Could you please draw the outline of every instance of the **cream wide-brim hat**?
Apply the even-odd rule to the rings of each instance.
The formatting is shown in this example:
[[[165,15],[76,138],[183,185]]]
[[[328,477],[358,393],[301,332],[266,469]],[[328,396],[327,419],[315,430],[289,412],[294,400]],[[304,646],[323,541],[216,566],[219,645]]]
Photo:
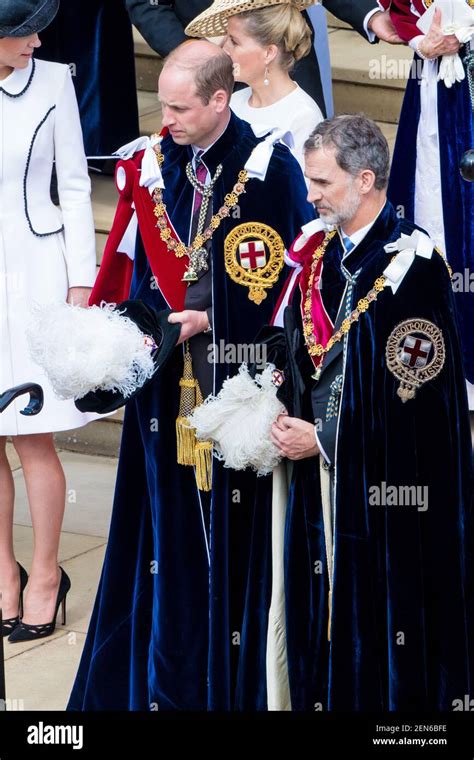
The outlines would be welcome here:
[[[248,11],[256,10],[266,7],[280,5],[293,5],[297,10],[301,11],[310,6],[316,4],[317,0],[215,0],[210,7],[199,15],[185,28],[185,35],[192,37],[217,37],[227,34],[227,19],[232,16]]]

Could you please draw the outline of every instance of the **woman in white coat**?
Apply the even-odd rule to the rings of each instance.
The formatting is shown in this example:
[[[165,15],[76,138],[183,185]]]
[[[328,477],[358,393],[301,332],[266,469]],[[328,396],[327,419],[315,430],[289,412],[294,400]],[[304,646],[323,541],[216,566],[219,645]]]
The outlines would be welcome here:
[[[73,403],[56,399],[48,381],[38,366],[30,359],[25,333],[32,305],[36,302],[43,304],[61,300],[85,306],[95,278],[95,239],[88,177],[77,105],[69,68],[64,65],[33,60],[34,51],[41,45],[38,34],[56,15],[60,0],[2,0],[0,8],[0,390],[28,381],[40,382],[45,392],[44,410],[36,417],[21,416],[21,400],[12,405],[0,418],[0,589],[3,599],[3,635],[14,641],[45,637],[53,632],[58,608],[70,587],[69,579],[58,565],[58,546],[65,504],[65,476],[53,443],[53,432],[75,428],[87,423],[91,418],[78,412]],[[14,482],[6,455],[6,436],[11,436],[22,465],[31,512],[34,535],[34,551],[24,608],[22,612],[22,592],[28,578],[25,571],[15,562],[12,534],[14,495]],[[50,198],[50,182],[54,162],[58,181],[60,207],[53,205]]]

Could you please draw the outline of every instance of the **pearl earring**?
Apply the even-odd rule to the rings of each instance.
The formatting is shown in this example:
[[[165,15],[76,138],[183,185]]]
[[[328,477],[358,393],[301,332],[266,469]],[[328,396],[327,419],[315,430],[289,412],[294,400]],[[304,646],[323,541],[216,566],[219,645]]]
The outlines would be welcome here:
[[[263,82],[264,86],[269,86],[270,82],[269,77],[269,70],[267,66],[265,69],[264,80]]]

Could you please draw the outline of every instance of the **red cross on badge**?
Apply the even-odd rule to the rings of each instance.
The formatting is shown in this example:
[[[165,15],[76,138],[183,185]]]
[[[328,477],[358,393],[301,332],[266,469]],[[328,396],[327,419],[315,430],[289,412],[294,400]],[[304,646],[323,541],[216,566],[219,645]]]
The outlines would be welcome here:
[[[281,371],[277,369],[275,369],[272,373],[272,382],[274,386],[279,387],[284,383],[285,379],[284,373]]]
[[[258,240],[256,241],[248,241],[239,245],[239,253],[241,266],[245,269],[258,269],[266,266],[267,260],[265,246],[264,242]]]
[[[433,345],[431,341],[422,339],[409,335],[405,339],[401,349],[401,353],[400,358],[403,364],[411,368],[417,368],[417,369],[425,367],[428,362],[430,352]]]

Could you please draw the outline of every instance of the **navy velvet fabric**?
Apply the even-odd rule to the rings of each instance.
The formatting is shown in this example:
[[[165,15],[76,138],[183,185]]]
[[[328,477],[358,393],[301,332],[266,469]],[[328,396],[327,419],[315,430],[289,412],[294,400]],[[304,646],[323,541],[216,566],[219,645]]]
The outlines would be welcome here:
[[[61,3],[59,12],[51,25],[39,35],[43,45],[35,54],[40,58],[70,65],[79,105],[85,145],[87,155],[108,155],[137,136],[139,131],[132,27],[123,0],[69,0]]]
[[[465,271],[474,272],[474,184],[463,179],[458,168],[464,152],[474,147],[474,128],[471,102],[467,79],[448,89],[442,81],[438,85],[438,121],[446,253],[447,258],[454,272],[464,276]],[[415,175],[417,151],[416,146],[417,132],[420,115],[420,80],[412,75],[409,80],[401,114],[393,160],[388,195],[395,208],[402,207],[406,218],[415,219]],[[474,293],[465,288],[455,293],[455,300],[467,380],[474,384],[474,339],[472,333],[474,321]],[[415,55],[415,62],[419,67],[420,59]]]
[[[175,423],[179,407],[179,382],[183,368],[182,349],[178,348],[158,379],[137,400],[127,405],[108,550],[85,647],[69,707],[76,710],[185,710],[230,709],[236,705],[266,709],[265,666],[266,624],[271,578],[268,552],[255,546],[253,536],[264,530],[271,503],[271,477],[258,479],[251,472],[235,473],[214,460],[212,498],[198,492],[192,468],[177,465]],[[269,322],[287,273],[283,270],[279,280],[259,307],[248,298],[248,289],[231,281],[225,270],[223,253],[225,236],[240,222],[261,221],[277,230],[288,247],[303,224],[314,217],[314,210],[306,201],[306,187],[299,167],[285,146],[276,145],[265,182],[251,179],[241,200],[239,218],[227,217],[213,237],[214,342],[250,343],[261,327]],[[206,154],[206,163],[213,174],[221,161],[224,170],[214,189],[214,210],[220,207],[258,141],[249,125],[232,115],[228,130]],[[163,141],[165,190],[164,197],[174,225],[182,239],[187,239],[194,191],[184,175],[191,148],[176,146],[169,136]],[[131,294],[160,310],[165,304],[158,290],[151,287],[152,275],[139,240]],[[260,630],[245,625],[246,600],[258,598]],[[237,365],[215,364],[215,391],[219,391],[225,377],[237,372]],[[257,580],[248,586],[248,578]]]
[[[317,563],[326,564],[319,470],[316,458],[295,463],[287,523],[285,564],[287,595],[288,654],[292,705],[294,710],[453,710],[453,701],[471,693],[473,588],[472,579],[471,444],[465,385],[450,279],[443,259],[435,252],[430,260],[417,256],[396,294],[386,287],[349,333],[335,462],[335,546],[331,642],[328,641],[328,574],[319,572]],[[418,389],[415,398],[403,404],[397,393],[399,382],[387,367],[385,351],[390,333],[404,319],[427,318],[442,331],[447,355],[441,374]],[[353,293],[353,304],[366,295],[393,257],[382,246],[413,230],[413,224],[399,219],[389,203],[373,227],[345,263],[351,274],[361,268]],[[387,485],[428,487],[428,508],[423,512],[414,505],[385,506],[370,504],[371,486]],[[322,296],[331,270],[339,266],[334,255],[323,264]],[[311,392],[311,369],[302,357],[301,370],[307,381],[306,395]],[[336,236],[326,251],[331,254],[340,244]],[[313,419],[306,397],[306,416]]]

